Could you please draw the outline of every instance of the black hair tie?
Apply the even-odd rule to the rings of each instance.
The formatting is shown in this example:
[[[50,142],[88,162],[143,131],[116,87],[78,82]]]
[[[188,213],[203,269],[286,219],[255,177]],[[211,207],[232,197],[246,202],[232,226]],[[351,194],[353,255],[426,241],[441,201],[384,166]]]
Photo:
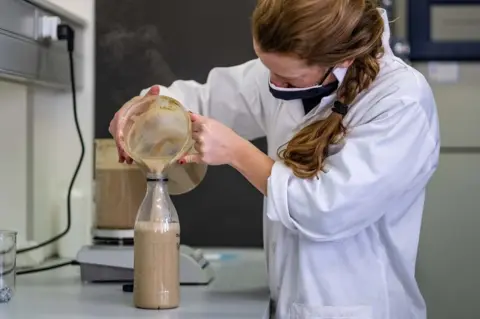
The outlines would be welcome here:
[[[339,101],[335,101],[334,104],[333,108],[332,106],[332,111],[341,115],[344,116],[347,114],[348,110],[348,105],[344,104],[343,103]]]

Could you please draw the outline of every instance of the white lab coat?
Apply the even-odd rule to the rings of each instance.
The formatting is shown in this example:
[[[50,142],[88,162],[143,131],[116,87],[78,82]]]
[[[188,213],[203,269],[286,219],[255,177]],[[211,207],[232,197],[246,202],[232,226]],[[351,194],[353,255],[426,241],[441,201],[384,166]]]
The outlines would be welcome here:
[[[388,44],[390,34],[385,11],[382,10],[386,28],[383,40],[387,51],[381,62],[381,71],[371,88],[361,96],[351,108],[344,121],[350,131],[344,145],[332,149],[333,154],[327,159],[328,171],[311,180],[299,179],[280,161],[275,162],[268,184],[268,195],[265,199],[264,212],[264,238],[271,296],[277,305],[276,318],[285,319],[422,319],[426,318],[426,307],[414,277],[415,266],[425,195],[425,188],[437,166],[439,155],[439,132],[436,106],[430,87],[422,75],[393,55]],[[334,96],[326,97],[311,113],[305,116],[301,101],[280,101],[271,96],[268,85],[269,72],[258,59],[238,66],[212,69],[205,85],[191,81],[176,81],[168,89],[162,88],[160,92],[177,98],[190,110],[223,122],[245,138],[252,139],[267,135],[269,156],[277,160],[277,149],[291,138],[294,133],[308,122],[328,115]]]

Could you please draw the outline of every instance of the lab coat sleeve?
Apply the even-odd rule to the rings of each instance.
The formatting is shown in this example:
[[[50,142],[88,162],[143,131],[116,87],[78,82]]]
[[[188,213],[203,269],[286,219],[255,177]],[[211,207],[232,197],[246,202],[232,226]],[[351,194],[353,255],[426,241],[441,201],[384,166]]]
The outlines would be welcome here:
[[[415,102],[397,101],[380,101],[386,111],[378,115],[370,122],[353,128],[350,132],[342,149],[327,159],[327,172],[318,174],[318,179],[299,179],[281,162],[275,163],[268,181],[268,204],[267,215],[269,219],[280,222],[289,229],[315,241],[327,241],[336,240],[352,236],[379,220],[398,196],[416,185],[423,185],[431,175],[428,166],[433,171],[437,164],[438,139],[420,105]]]
[[[160,94],[170,96],[178,100],[190,111],[208,117],[216,119],[232,129],[241,136],[249,140],[265,136],[265,110],[262,105],[259,89],[267,84],[266,69],[257,58],[237,66],[213,68],[209,73],[205,84],[201,84],[192,80],[177,80],[168,88],[161,86]],[[148,92],[149,87],[141,91],[142,96]]]

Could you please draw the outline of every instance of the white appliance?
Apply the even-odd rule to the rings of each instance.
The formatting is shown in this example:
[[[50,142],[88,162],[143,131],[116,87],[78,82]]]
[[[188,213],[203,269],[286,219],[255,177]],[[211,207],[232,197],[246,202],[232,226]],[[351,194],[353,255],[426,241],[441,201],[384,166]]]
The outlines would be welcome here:
[[[79,252],[76,259],[80,265],[81,273],[81,280],[85,282],[133,282],[133,246],[93,245],[83,247]],[[208,285],[214,278],[214,272],[209,262],[205,259],[201,250],[196,250],[184,245],[180,245],[180,285]]]

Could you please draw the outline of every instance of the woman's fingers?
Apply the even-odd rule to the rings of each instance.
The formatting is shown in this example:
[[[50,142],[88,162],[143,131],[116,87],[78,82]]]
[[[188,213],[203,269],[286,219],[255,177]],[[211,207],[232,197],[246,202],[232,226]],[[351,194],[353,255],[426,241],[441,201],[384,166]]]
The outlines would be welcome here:
[[[192,122],[192,131],[195,132],[201,132],[203,130],[204,126],[204,124],[200,122]]]
[[[200,154],[189,154],[191,155],[187,155],[180,160],[181,165],[182,164],[191,163],[203,163],[202,159],[202,155]]]
[[[199,153],[203,152],[202,151],[202,145],[198,143],[195,143],[194,145],[194,149]]]
[[[122,163],[126,160],[121,149],[117,143],[118,162],[121,163]]]
[[[124,149],[124,139],[123,132],[126,121],[125,122],[125,117],[128,113],[129,116],[135,115],[135,113],[140,113],[144,111],[145,107],[149,105],[154,98],[160,94],[160,85],[153,85],[149,90],[145,96],[136,96],[132,98],[123,105],[115,114],[109,125],[109,132],[115,140],[117,148],[118,157],[118,161],[121,163],[133,164],[133,160],[126,153]],[[135,105],[137,107],[132,107]]]
[[[202,143],[204,139],[203,134],[203,132],[199,131],[196,131],[192,132],[192,138],[195,142],[200,143]]]
[[[148,91],[146,95],[159,95],[160,93],[160,87],[159,85],[155,85],[151,87],[149,91]]]
[[[133,159],[127,156],[126,161],[127,164],[133,164]]]
[[[205,117],[204,117],[199,114],[193,113],[189,111],[190,118],[192,122],[204,122]]]

